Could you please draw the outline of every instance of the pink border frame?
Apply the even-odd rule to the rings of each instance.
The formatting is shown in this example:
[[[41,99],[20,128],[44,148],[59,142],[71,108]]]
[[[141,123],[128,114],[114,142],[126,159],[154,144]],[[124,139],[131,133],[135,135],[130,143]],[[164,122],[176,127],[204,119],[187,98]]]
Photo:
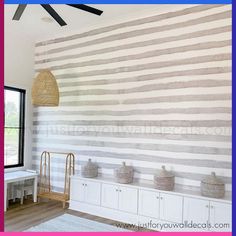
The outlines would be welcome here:
[[[136,236],[150,235],[159,234],[158,232],[147,232],[149,233],[141,232],[123,232],[125,233],[112,232],[100,233],[102,232],[94,233],[79,233],[81,232],[71,233],[62,232],[58,233],[54,232],[49,233],[47,232],[39,233],[41,232],[35,233],[29,232],[25,233],[21,232],[4,232],[4,204],[4,188],[2,187],[0,189],[0,236],[3,235],[11,236],[16,235],[18,236],[25,235],[52,236],[62,236],[70,234],[72,236],[81,235],[87,236],[94,235],[99,236],[110,235],[114,234],[131,235],[135,233]],[[0,0],[0,22],[1,28],[0,39],[1,51],[0,58],[0,75],[1,73],[0,80],[0,103],[1,101],[0,110],[0,124],[3,128],[4,122],[4,1]],[[174,232],[170,233],[160,232],[162,235],[169,236],[174,234],[176,236],[180,236],[184,235],[189,236],[195,236],[199,235],[204,236],[212,235],[223,236],[231,236],[233,232],[211,232],[183,232]],[[4,153],[4,129],[2,128],[0,130],[0,164],[2,171],[0,171],[0,186],[4,186],[4,157],[3,159]]]
[[[233,234],[230,232],[181,232],[103,232],[105,233],[100,232],[96,233],[86,232],[79,233],[81,232],[73,232],[69,233],[63,232],[56,233],[56,232],[29,232],[7,232],[3,233],[0,233],[0,236],[2,235],[7,236],[25,236],[29,235],[44,236],[64,236],[68,235],[73,236],[102,236],[119,235],[130,236],[135,234],[135,236],[144,236],[155,235],[160,234],[164,236],[213,236],[230,236]]]
[[[4,125],[4,5],[3,0],[0,0],[0,26],[1,30],[0,37],[0,48],[1,46],[0,53],[0,75],[1,73],[0,80],[0,88],[1,86],[0,93],[0,103],[1,101],[0,110],[0,122],[1,126],[0,133],[0,164],[1,168],[0,175],[0,185],[2,186],[0,189],[0,232],[4,231],[4,203],[4,157],[4,129],[2,128]]]

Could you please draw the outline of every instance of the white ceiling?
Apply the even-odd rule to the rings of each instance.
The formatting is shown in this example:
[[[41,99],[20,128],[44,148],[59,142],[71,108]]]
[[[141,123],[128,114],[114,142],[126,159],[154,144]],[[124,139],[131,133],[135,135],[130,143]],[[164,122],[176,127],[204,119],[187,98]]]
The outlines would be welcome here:
[[[78,32],[86,30],[86,28],[93,27],[97,25],[111,24],[116,20],[120,21],[124,20],[131,19],[136,16],[143,15],[145,16],[145,12],[151,12],[153,13],[162,11],[164,9],[169,9],[175,6],[163,5],[140,4],[142,5],[134,4],[133,5],[125,4],[120,5],[114,4],[106,4],[88,5],[104,11],[102,15],[98,16],[72,7],[67,6],[64,4],[51,5],[65,21],[68,25],[62,27],[56,22],[47,23],[41,20],[43,17],[47,17],[51,18],[49,14],[38,4],[29,4],[25,10],[20,20],[21,21],[12,21],[12,18],[17,7],[17,5],[5,5],[5,30],[12,32],[15,35],[23,34],[31,39],[31,40],[36,41],[43,39],[46,39],[53,35],[59,35],[65,33],[76,31]]]

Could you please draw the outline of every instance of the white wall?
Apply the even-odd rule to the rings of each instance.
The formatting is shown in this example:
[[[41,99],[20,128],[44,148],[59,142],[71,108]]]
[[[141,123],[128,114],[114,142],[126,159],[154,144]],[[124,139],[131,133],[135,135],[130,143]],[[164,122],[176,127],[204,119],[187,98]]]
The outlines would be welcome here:
[[[158,145],[159,142],[165,144],[160,146],[160,150],[156,150],[156,153],[163,151],[165,156],[173,158],[173,160],[180,158],[180,153],[173,154],[175,143],[184,146],[184,151],[189,147],[189,151],[185,153],[186,159],[190,159],[190,155],[199,156],[198,153],[191,153],[193,151],[196,152],[196,147],[203,146],[202,152],[207,151],[208,153],[200,153],[207,166],[198,166],[199,160],[188,165],[182,162],[180,166],[176,161],[172,163],[163,158],[154,162],[141,158],[138,161],[137,159],[129,159],[125,155],[119,155],[119,158],[110,158],[106,151],[110,147],[103,143],[106,141],[110,145],[116,146],[127,145],[125,142],[120,143],[119,134],[113,133],[112,136],[106,136],[102,132],[93,134],[89,131],[83,135],[89,134],[87,138],[90,141],[86,143],[82,135],[70,135],[70,129],[66,135],[63,125],[59,125],[59,131],[62,130],[54,137],[52,133],[44,133],[45,122],[52,123],[52,128],[57,122],[57,119],[65,119],[65,124],[71,123],[69,119],[80,120],[87,119],[92,125],[97,119],[101,120],[103,117],[100,115],[89,117],[86,117],[86,108],[84,108],[84,113],[82,111],[80,115],[80,107],[75,108],[78,114],[69,116],[68,112],[74,112],[74,108],[66,107],[66,100],[74,103],[79,102],[80,99],[85,100],[90,99],[90,94],[84,94],[85,96],[73,96],[70,99],[65,92],[74,91],[75,94],[83,88],[91,89],[93,88],[112,89],[117,89],[117,84],[84,85],[81,87],[80,82],[84,83],[90,80],[85,75],[80,73],[95,69],[107,69],[138,64],[200,56],[209,54],[220,54],[217,60],[202,62],[205,64],[197,63],[192,65],[184,65],[179,71],[202,68],[207,70],[209,67],[219,67],[224,73],[225,67],[228,67],[231,62],[227,58],[221,57],[222,53],[229,53],[231,46],[227,45],[227,51],[220,45],[222,42],[215,42],[216,41],[229,40],[230,30],[227,33],[221,30],[226,30],[222,28],[218,33],[212,33],[213,31],[209,31],[209,35],[199,35],[196,37],[194,35],[181,41],[159,43],[139,48],[130,48],[114,54],[114,52],[97,55],[92,55],[91,60],[103,60],[105,58],[117,57],[149,52],[150,48],[153,52],[164,48],[182,47],[203,42],[207,47],[208,41],[218,43],[210,49],[200,47],[193,50],[159,56],[156,54],[149,58],[133,60],[131,62],[123,61],[116,63],[107,62],[107,65],[91,65],[85,69],[80,63],[89,59],[83,58],[57,61],[50,61],[51,57],[65,56],[101,48],[100,45],[85,45],[72,50],[67,50],[46,55],[48,50],[57,49],[64,46],[70,46],[72,44],[87,42],[88,40],[99,39],[101,36],[109,36],[110,34],[128,32],[140,29],[146,30],[154,26],[156,27],[211,16],[213,19],[211,22],[205,22],[203,18],[195,27],[196,22],[187,27],[183,25],[176,29],[158,31],[152,34],[148,33],[135,37],[128,36],[127,39],[116,40],[102,44],[103,49],[118,45],[124,45],[128,43],[142,42],[148,40],[162,38],[162,37],[173,37],[195,31],[210,30],[217,27],[231,26],[231,14],[210,16],[214,14],[225,14],[227,6],[222,6],[218,8],[193,13],[186,16],[182,14],[177,16],[178,19],[158,20],[143,25],[129,26],[109,32],[105,32],[100,35],[91,36],[48,45],[37,46],[37,53],[42,53],[42,55],[36,56],[36,61],[42,59],[49,59],[49,62],[45,64],[38,63],[36,69],[50,67],[56,75],[61,89],[61,106],[57,108],[35,108],[35,131],[40,131],[34,135],[33,155],[34,155],[33,167],[38,168],[38,158],[42,151],[41,148],[44,150],[52,149],[60,149],[65,147],[66,151],[69,149],[74,148],[80,162],[77,162],[77,171],[80,167],[91,155],[94,161],[97,161],[101,167],[101,173],[113,173],[113,169],[120,165],[122,160],[126,160],[128,164],[131,164],[139,171],[138,176],[144,179],[153,179],[153,174],[163,163],[176,172],[179,184],[198,186],[203,175],[210,173],[215,167],[215,157],[220,157],[217,164],[217,174],[226,180],[228,189],[231,189],[231,168],[229,166],[231,162],[231,155],[228,155],[228,152],[231,147],[230,134],[215,135],[214,133],[199,135],[196,140],[194,132],[191,137],[194,139],[188,140],[188,136],[177,132],[177,141],[174,133],[173,141],[165,134],[158,139],[154,137],[153,141],[150,133],[150,137],[145,137],[146,144],[149,143],[149,140]],[[25,28],[17,27],[20,30],[17,34],[11,27],[6,27],[5,37],[6,37],[5,84],[27,89],[27,110],[26,110],[26,119],[27,132],[26,132],[25,163],[27,168],[31,166],[31,137],[32,108],[30,104],[30,89],[34,74],[33,65],[34,60],[33,38],[27,38],[25,34],[27,31]],[[195,95],[204,95],[202,92],[220,93],[218,95],[221,96],[221,93],[225,92],[228,98],[231,88],[228,83],[232,75],[226,70],[225,73],[212,75],[204,74],[203,77],[193,74],[182,81],[193,81],[198,79],[223,80],[222,83],[226,83],[221,86],[208,87],[206,83],[203,89],[181,87],[180,92],[176,91],[176,94],[191,94],[192,90]],[[213,111],[212,114],[198,113],[195,114],[176,114],[172,116],[166,116],[174,119],[182,120],[187,123],[189,118],[193,119],[208,119],[210,121],[206,123],[211,123],[211,120],[218,119],[229,122],[230,112],[216,114]],[[205,107],[231,109],[230,99],[221,101],[198,101],[190,103],[184,107],[197,109],[201,105]],[[134,144],[130,146],[132,153],[142,153],[138,148],[133,148],[137,141],[137,147],[143,147],[139,140],[131,132],[130,137],[124,133],[124,137]],[[118,88],[123,89],[132,88],[133,85],[152,84],[154,82],[157,84],[159,83],[158,79],[156,81],[135,81],[135,83],[131,82],[127,85],[128,81],[119,84]],[[158,70],[158,64],[156,69],[148,68],[142,73],[133,71],[129,72],[131,77],[149,72],[150,74]],[[126,74],[102,75],[101,79],[119,79],[126,76]],[[99,29],[106,26],[119,23],[118,20],[114,18],[113,22],[109,21],[105,25],[93,24],[91,28]],[[152,96],[162,96],[159,90],[154,95],[150,93],[138,93],[139,100]],[[98,148],[104,151],[104,156],[100,156],[99,152],[86,153],[96,148],[90,144],[96,145],[100,141],[101,147]],[[219,154],[223,151],[218,149],[224,148],[227,154],[223,160],[224,156],[209,154],[209,152],[219,152]],[[74,73],[78,75],[77,78],[64,78],[57,75],[66,75],[66,74]],[[133,104],[129,112],[148,105]],[[125,103],[112,107],[112,110],[125,109]],[[162,147],[168,147],[167,144],[173,144],[168,153],[164,153],[165,150],[161,150]],[[136,19],[138,19],[142,17],[150,17],[153,13],[140,14]],[[110,97],[102,94],[94,99],[110,99]],[[79,65],[73,65],[75,68],[63,68],[68,63],[74,63]],[[169,90],[169,94],[165,91],[162,94],[171,96],[174,96],[173,90]],[[61,184],[60,173],[55,173],[55,178]],[[131,98],[132,95],[122,95],[122,101]],[[163,115],[155,114],[155,120],[161,120]],[[77,33],[92,30],[87,27],[83,30],[80,28]],[[171,72],[173,67],[168,67],[160,70]],[[68,83],[75,82],[79,84],[69,86]],[[120,102],[119,96],[115,95],[112,99],[117,99]],[[140,113],[134,118],[141,119]],[[171,82],[172,78],[167,78],[167,82]],[[67,113],[61,114],[61,111],[67,110]],[[99,111],[102,107],[101,106],[95,107]],[[111,119],[120,119],[119,117],[111,117]],[[122,19],[123,22],[128,22],[128,19]],[[109,143],[112,137],[115,142]],[[68,37],[74,36],[68,32]],[[149,108],[154,108],[154,105],[149,105]],[[181,82],[180,75],[177,81]],[[103,121],[106,129],[106,120]],[[169,8],[165,11],[173,11]],[[167,128],[163,132],[169,132]],[[208,158],[212,158],[208,164]],[[67,150],[66,144],[70,145]],[[182,105],[177,104],[180,109]],[[77,125],[73,126],[77,130]],[[114,148],[108,151],[114,151]],[[214,123],[207,125],[212,126]],[[155,106],[159,107],[158,103]],[[87,124],[84,124],[86,129]],[[198,132],[198,127],[195,127]],[[69,144],[73,141],[72,145]],[[145,153],[148,154],[146,149]],[[62,66],[62,68],[56,68]]]
[[[25,166],[22,168],[31,168],[31,147],[32,139],[31,135],[32,119],[32,112],[31,97],[30,90],[31,92],[32,79],[34,75],[34,64],[33,66],[34,58],[34,45],[33,41],[21,32],[13,31],[9,25],[5,24],[5,79],[4,83],[5,85],[19,88],[26,89],[26,108],[25,123],[26,127],[25,134],[25,149],[24,162]],[[7,171],[13,170],[12,167],[11,169],[7,169]]]
[[[200,5],[194,6],[182,5],[182,9],[173,11],[168,8],[162,13],[139,15],[131,23],[128,19],[121,22],[108,22],[102,26],[98,24],[92,29],[84,29],[70,35],[60,35],[36,44],[35,63],[35,70],[50,69],[56,77],[60,92],[60,107],[39,107],[34,109],[33,120],[34,128],[33,145],[33,168],[39,169],[39,155],[45,150],[51,151],[72,152],[76,155],[76,172],[90,158],[98,163],[101,174],[113,174],[115,168],[119,167],[123,161],[135,167],[135,177],[144,180],[153,180],[153,174],[164,165],[175,173],[175,182],[186,187],[199,187],[201,179],[213,171],[225,181],[227,190],[231,190],[231,7],[227,5]],[[59,189],[64,186],[64,160],[59,157],[54,159],[56,163],[51,175],[53,186]]]

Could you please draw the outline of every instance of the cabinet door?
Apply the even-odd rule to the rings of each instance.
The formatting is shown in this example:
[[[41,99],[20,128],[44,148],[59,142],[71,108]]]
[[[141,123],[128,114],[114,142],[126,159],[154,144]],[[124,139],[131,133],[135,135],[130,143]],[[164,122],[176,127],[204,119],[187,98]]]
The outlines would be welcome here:
[[[90,181],[86,181],[85,184],[85,202],[96,205],[100,205],[101,193],[101,184],[96,182]]]
[[[210,231],[228,232],[232,231],[232,205],[230,204],[223,203],[212,201],[210,201],[210,225],[215,227]]]
[[[183,197],[181,196],[174,195],[170,194],[160,193],[160,219],[166,221],[181,223],[182,223],[183,213]]]
[[[120,187],[119,190],[119,210],[131,213],[137,213],[138,197],[138,190],[134,188],[124,187]]]
[[[110,184],[102,184],[102,194],[101,205],[104,207],[112,208],[114,209],[118,209],[118,195],[119,191],[118,186]]]
[[[85,199],[85,192],[84,185],[85,187],[84,181],[77,179],[71,179],[70,197],[71,200],[78,201],[82,201],[82,203]]]
[[[186,221],[189,223],[198,223],[205,224],[209,223],[209,201],[195,198],[184,197],[184,213],[183,218],[184,222]],[[193,229],[191,230],[198,231],[196,230],[205,231],[209,229],[207,229]],[[188,229],[186,230],[190,230],[192,229]]]
[[[139,193],[139,214],[141,215],[150,217],[159,219],[159,192],[156,192],[144,190],[140,190]]]

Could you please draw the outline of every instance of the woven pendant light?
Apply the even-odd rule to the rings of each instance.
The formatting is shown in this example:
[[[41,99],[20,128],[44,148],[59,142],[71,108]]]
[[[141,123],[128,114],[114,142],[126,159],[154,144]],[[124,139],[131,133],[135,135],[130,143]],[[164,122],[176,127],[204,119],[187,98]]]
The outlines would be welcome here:
[[[52,73],[48,70],[43,70],[45,71],[40,72],[33,82],[32,91],[32,104],[36,106],[58,106],[59,104],[59,91],[57,83],[55,78]]]

